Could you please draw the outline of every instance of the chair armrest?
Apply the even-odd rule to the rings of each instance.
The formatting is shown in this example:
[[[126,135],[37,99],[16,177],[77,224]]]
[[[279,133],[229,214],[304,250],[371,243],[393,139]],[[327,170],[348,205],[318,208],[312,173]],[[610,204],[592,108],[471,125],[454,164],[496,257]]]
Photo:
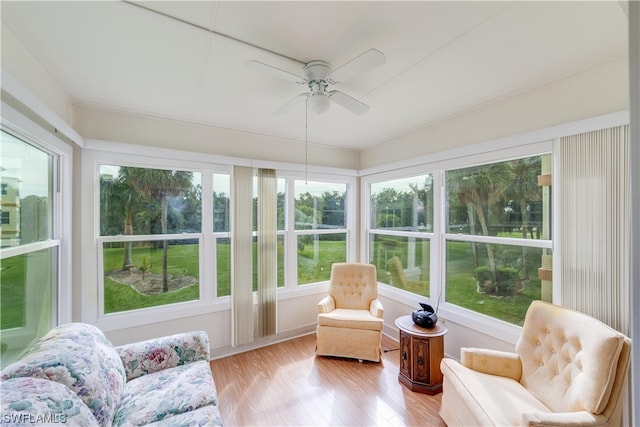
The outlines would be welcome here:
[[[599,414],[595,414],[585,411],[576,411],[578,412],[558,413],[523,413],[521,426],[537,427],[550,426],[560,427],[589,426],[602,426],[607,425],[607,417]]]
[[[328,313],[334,310],[335,310],[335,301],[333,297],[329,295],[328,295],[322,299],[317,305],[318,311],[318,313]]]
[[[201,360],[209,361],[210,355],[209,340],[206,332],[202,331],[191,332],[162,337],[115,347],[124,365],[127,376],[127,381],[143,375]]]
[[[522,374],[522,365],[519,356],[515,353],[492,350],[488,349],[468,348],[461,348],[461,364],[466,367],[473,370],[484,373],[511,378],[519,382]]]
[[[369,310],[372,316],[380,319],[383,318],[384,309],[382,303],[377,299],[375,299],[371,301]]]

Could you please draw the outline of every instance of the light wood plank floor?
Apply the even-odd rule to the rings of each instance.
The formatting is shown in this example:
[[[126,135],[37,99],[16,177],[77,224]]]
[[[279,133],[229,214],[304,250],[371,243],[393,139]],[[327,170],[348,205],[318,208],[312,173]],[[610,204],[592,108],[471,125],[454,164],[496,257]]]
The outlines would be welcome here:
[[[315,356],[315,335],[309,335],[278,344],[212,361],[211,366],[218,392],[221,413],[226,426],[446,426],[438,414],[441,395],[430,396],[422,393],[414,393],[398,382],[399,363],[398,342],[383,336],[383,350],[395,349],[384,354],[382,363],[360,362],[356,360]]]

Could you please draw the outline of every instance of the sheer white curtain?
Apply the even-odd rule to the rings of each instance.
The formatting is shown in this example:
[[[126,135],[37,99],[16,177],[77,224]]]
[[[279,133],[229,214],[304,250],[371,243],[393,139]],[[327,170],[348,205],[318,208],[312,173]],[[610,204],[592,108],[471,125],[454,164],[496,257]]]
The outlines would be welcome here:
[[[557,182],[560,192],[560,224],[559,228],[561,305],[592,315],[627,335],[631,334],[630,240],[631,220],[630,216],[629,145],[629,126],[627,125],[561,138],[557,155],[559,178]]]

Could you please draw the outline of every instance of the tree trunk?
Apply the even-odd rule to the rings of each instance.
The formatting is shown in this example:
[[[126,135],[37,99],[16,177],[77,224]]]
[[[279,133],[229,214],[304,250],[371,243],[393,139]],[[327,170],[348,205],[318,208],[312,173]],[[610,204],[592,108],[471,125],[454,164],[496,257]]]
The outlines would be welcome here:
[[[526,210],[526,201],[523,197],[520,201],[520,207],[522,223],[522,235],[523,239],[527,239],[528,225]],[[521,279],[526,279],[529,274],[526,261],[527,253],[527,247],[523,246],[522,249],[522,263],[521,276],[520,274]]]
[[[168,272],[167,268],[168,260],[168,243],[166,239],[163,242],[163,293],[168,292]],[[168,200],[166,195],[162,195],[161,200],[161,224],[162,234],[167,234],[167,228]]]
[[[473,207],[473,203],[467,203],[467,212],[470,230],[470,234],[476,235],[476,231],[475,216]],[[477,250],[477,242],[471,242],[474,265],[474,268],[477,268],[479,265]]]
[[[131,250],[132,242],[124,242],[124,257],[122,270],[125,271],[132,270],[133,266],[131,255]],[[133,235],[132,225],[131,210],[127,205],[126,209],[124,225],[124,235]]]
[[[492,274],[494,284],[497,290],[497,271],[494,252],[494,246],[490,243],[486,243],[487,253],[489,260],[490,269]],[[476,210],[481,227],[483,232],[485,236],[489,235],[485,217],[482,205],[482,203],[478,201],[476,204]]]

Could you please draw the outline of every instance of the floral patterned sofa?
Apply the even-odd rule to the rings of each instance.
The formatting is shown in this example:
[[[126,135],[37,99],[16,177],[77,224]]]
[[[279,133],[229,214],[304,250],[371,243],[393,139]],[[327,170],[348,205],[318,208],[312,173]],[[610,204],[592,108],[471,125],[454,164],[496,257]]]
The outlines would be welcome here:
[[[0,424],[20,425],[25,424],[63,424],[93,426],[124,425],[223,425],[219,411],[215,386],[209,363],[209,341],[205,332],[184,333],[117,347],[113,346],[99,329],[91,325],[79,323],[69,323],[57,327],[29,346],[22,354],[19,360],[8,366],[0,374],[0,415]]]

